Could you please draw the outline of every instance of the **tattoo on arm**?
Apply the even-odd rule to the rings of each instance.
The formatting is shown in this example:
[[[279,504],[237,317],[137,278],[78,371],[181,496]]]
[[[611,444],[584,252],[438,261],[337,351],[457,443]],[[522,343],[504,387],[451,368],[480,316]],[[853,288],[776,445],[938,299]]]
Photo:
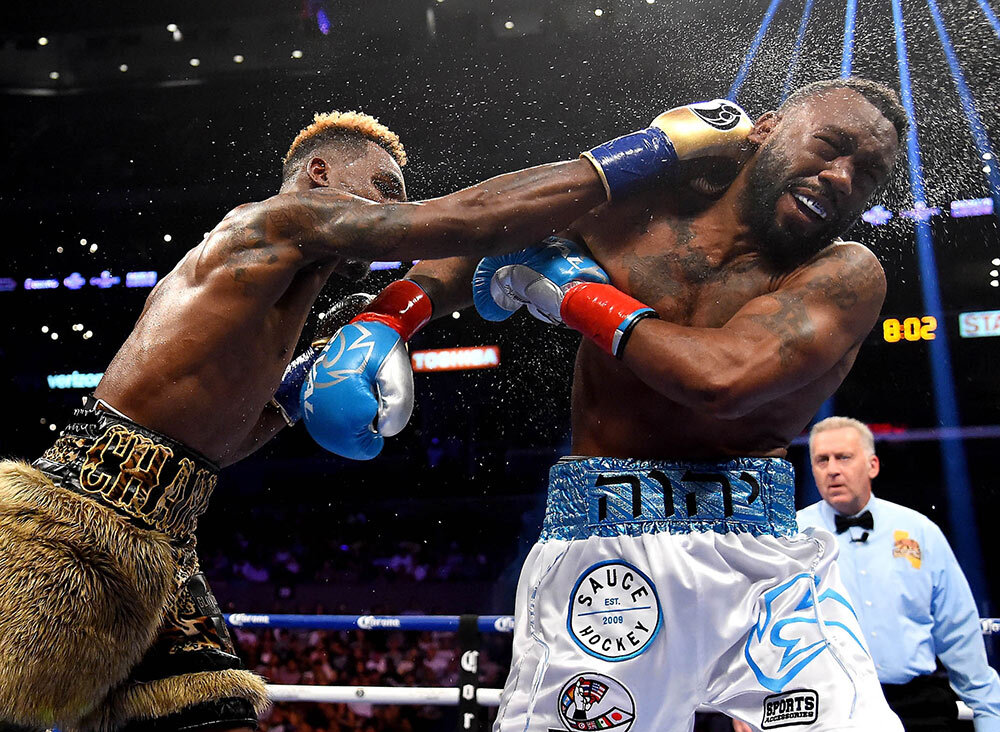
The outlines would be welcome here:
[[[799,348],[812,342],[815,337],[815,330],[802,296],[794,292],[779,292],[772,295],[779,305],[778,311],[770,314],[751,315],[751,320],[779,339],[779,358],[782,366],[787,366],[793,363]]]
[[[815,327],[809,312],[809,303],[831,303],[843,315],[842,328],[849,329],[856,327],[869,309],[865,306],[876,303],[880,304],[883,287],[880,270],[872,266],[871,261],[844,251],[834,253],[834,258],[842,263],[833,272],[819,271],[799,287],[793,290],[775,292],[771,295],[779,304],[778,310],[770,315],[753,315],[752,319],[779,339],[779,357],[783,366],[790,365],[803,346],[813,342],[816,336]]]
[[[821,294],[832,302],[842,311],[849,311],[859,302],[858,288],[851,283],[845,281],[843,277],[836,277],[829,275],[819,275],[806,285],[808,292]]]
[[[411,241],[415,212],[413,205],[399,204],[383,204],[377,206],[357,205],[346,207],[341,207],[334,219],[321,229],[331,242],[338,242],[348,256],[377,255],[377,258],[391,259],[398,247]]]
[[[282,212],[269,212],[261,217],[252,218],[242,226],[232,232],[223,265],[231,274],[234,281],[240,284],[245,295],[254,294],[256,284],[252,269],[256,265],[275,265],[280,259],[275,250],[273,237],[269,236],[269,229],[274,225],[273,218],[282,216]]]

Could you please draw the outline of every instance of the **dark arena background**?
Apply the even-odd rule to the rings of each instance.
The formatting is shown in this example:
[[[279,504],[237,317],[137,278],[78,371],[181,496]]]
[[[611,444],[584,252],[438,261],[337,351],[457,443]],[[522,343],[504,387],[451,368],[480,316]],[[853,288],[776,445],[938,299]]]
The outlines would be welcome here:
[[[234,206],[276,194],[282,155],[314,112],[355,109],[374,115],[400,135],[411,158],[405,172],[410,200],[438,196],[508,170],[577,156],[580,150],[643,126],[667,107],[719,97],[735,99],[755,118],[803,83],[853,72],[897,88],[918,124],[891,183],[851,233],[881,258],[889,281],[885,306],[850,375],[823,412],[853,416],[873,425],[883,466],[876,494],[924,512],[942,527],[971,583],[982,618],[998,614],[1000,557],[997,544],[1000,371],[1000,181],[993,147],[1000,133],[1000,27],[995,0],[476,0],[291,0],[97,4],[54,2],[4,3],[0,13],[0,94],[3,100],[4,173],[0,196],[4,251],[0,272],[0,373],[6,416],[0,429],[0,455],[34,458],[51,443],[129,332],[151,287]],[[548,466],[569,448],[569,396],[577,334],[519,315],[503,325],[487,323],[470,310],[434,323],[413,339],[410,350],[498,346],[499,360],[489,368],[417,372],[416,408],[410,425],[372,462],[354,463],[323,452],[298,425],[223,475],[199,534],[201,562],[226,612],[334,614],[509,614],[519,567],[540,526]],[[448,632],[238,630],[238,642],[248,665],[277,684],[455,686],[460,669],[459,641]],[[454,730],[455,707],[369,705],[279,703],[262,726],[286,730]],[[502,687],[510,657],[508,634],[483,639],[478,668],[482,687]],[[800,507],[817,499],[801,439],[792,447]],[[407,263],[379,263],[362,288],[373,293],[404,273]],[[359,287],[331,280],[316,310]],[[427,367],[446,365],[448,356],[424,355]]]

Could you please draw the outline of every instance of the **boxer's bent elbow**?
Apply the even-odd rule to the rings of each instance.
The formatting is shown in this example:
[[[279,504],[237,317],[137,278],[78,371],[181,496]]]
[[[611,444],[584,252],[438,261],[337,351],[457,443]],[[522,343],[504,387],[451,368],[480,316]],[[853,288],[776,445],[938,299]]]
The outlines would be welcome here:
[[[712,401],[707,411],[709,415],[717,419],[724,420],[735,420],[743,417],[750,413],[755,407],[751,400],[744,398],[740,398],[732,392],[728,392],[724,394],[718,395],[716,399]]]
[[[689,405],[697,411],[717,419],[727,420],[739,418],[750,410],[744,406],[744,400],[740,399],[735,389],[722,385],[700,389],[695,395],[695,403]]]
[[[733,420],[744,416],[756,406],[753,391],[747,387],[746,379],[741,376],[736,369],[704,369],[687,385],[686,406],[698,412],[722,420]]]

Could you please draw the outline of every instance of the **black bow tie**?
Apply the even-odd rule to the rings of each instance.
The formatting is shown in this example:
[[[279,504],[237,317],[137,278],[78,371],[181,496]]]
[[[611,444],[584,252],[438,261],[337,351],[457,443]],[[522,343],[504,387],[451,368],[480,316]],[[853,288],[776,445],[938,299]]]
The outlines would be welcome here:
[[[835,524],[837,535],[842,533],[852,526],[856,526],[868,530],[873,530],[873,518],[871,512],[866,510],[862,513],[853,517],[848,517],[837,514],[835,516]]]

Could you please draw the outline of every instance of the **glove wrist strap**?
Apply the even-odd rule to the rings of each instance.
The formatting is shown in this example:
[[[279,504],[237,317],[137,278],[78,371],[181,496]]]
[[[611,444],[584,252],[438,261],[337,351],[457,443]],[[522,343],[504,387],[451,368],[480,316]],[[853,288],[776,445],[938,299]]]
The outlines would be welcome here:
[[[620,359],[633,328],[640,320],[650,317],[658,317],[654,310],[611,285],[596,283],[581,283],[569,288],[562,302],[560,312],[564,323],[586,336],[606,352]]]
[[[301,388],[313,364],[320,354],[321,349],[310,346],[287,366],[280,383],[270,403],[278,410],[289,426],[295,424],[301,417],[301,409],[299,396]]]
[[[644,130],[626,135],[602,144],[582,154],[596,169],[604,184],[609,201],[616,200],[641,188],[651,180],[662,176],[674,167],[678,159],[673,143],[663,131],[654,126]]]
[[[370,321],[381,322],[396,331],[404,341],[407,341],[431,319],[433,312],[433,306],[429,297],[419,285],[410,280],[402,279],[389,284],[363,311],[349,322]]]

